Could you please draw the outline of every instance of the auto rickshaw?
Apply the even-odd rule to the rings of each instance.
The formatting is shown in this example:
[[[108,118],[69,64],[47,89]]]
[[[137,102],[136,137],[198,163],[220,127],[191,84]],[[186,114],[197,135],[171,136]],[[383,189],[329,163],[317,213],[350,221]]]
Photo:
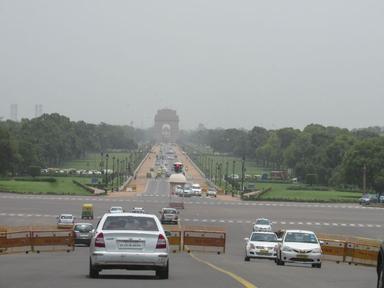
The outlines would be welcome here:
[[[93,204],[92,204],[86,203],[88,204],[83,204],[82,209],[81,218],[84,219],[93,219]]]

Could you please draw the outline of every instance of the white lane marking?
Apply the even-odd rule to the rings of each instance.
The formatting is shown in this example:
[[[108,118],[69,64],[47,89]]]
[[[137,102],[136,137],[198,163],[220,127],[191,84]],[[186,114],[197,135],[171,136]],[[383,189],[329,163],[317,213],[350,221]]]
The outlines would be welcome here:
[[[277,207],[275,206],[284,207],[306,207],[327,208],[340,209],[338,208],[349,209],[371,209],[377,210],[383,208],[375,207],[368,207],[357,205],[354,206],[349,204],[349,205],[316,204],[296,203],[264,203],[262,202],[254,203],[235,201],[237,202],[229,202],[217,201],[213,199],[210,201],[204,201],[203,203],[200,201],[190,201],[189,204],[204,205],[220,205],[229,206],[227,205],[248,206],[250,205],[255,206],[270,206]],[[112,199],[104,197],[97,198],[89,197],[75,196],[77,197],[69,196],[63,196],[59,197],[55,196],[44,196],[30,195],[26,196],[20,195],[16,196],[12,195],[4,195],[0,196],[0,198],[5,199],[23,199],[46,200],[82,201],[86,201],[111,202],[138,202],[138,198],[144,196],[160,197],[165,198],[169,195],[151,194],[143,195],[141,194],[133,198],[125,199]],[[167,203],[165,202],[154,199],[152,200],[148,200],[148,203]]]

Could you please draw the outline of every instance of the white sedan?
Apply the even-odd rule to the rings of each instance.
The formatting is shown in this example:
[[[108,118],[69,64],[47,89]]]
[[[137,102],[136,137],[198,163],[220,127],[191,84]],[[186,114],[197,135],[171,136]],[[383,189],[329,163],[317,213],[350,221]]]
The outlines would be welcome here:
[[[103,215],[94,233],[90,246],[89,273],[89,278],[97,278],[100,271],[107,269],[146,270],[152,270],[156,271],[156,276],[161,279],[168,279],[169,275],[169,243],[164,230],[159,220],[155,215],[145,214],[123,213],[111,213]]]
[[[249,238],[245,238],[246,243],[245,250],[245,256],[244,261],[250,261],[250,258],[276,258],[276,252],[278,244],[278,239],[276,234],[272,232],[253,232]]]
[[[276,262],[277,265],[283,265],[288,262],[298,263],[303,264],[310,264],[314,267],[321,268],[321,260],[322,252],[320,244],[321,244],[317,238],[314,232],[310,231],[298,230],[287,230],[284,234],[281,242],[279,243],[278,248]]]
[[[253,227],[253,231],[260,231],[271,232],[272,230],[272,225],[270,220],[263,218],[257,218],[255,222]]]

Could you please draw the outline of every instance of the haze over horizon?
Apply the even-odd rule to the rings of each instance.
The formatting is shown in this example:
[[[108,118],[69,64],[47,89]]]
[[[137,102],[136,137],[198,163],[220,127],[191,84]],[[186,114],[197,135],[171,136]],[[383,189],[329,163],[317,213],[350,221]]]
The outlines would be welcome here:
[[[189,2],[175,1],[64,1],[28,0],[12,1],[0,0],[0,36],[2,40],[0,47],[0,117],[10,118],[10,104],[18,104],[18,118],[33,118],[35,104],[43,104],[43,112],[50,113],[56,112],[69,117],[75,121],[82,120],[92,123],[107,123],[147,128],[151,126],[157,110],[167,107],[178,111],[181,129],[194,129],[200,122],[208,128],[250,128],[257,126],[273,129],[292,127],[301,129],[312,123],[351,129],[373,126],[384,126],[384,52],[384,1],[330,0],[315,2],[302,0],[284,1],[197,1]]]

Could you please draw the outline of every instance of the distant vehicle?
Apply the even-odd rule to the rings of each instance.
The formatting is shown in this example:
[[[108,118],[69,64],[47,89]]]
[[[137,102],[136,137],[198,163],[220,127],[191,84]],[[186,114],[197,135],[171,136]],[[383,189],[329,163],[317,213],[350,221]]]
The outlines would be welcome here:
[[[193,183],[191,187],[192,191],[192,195],[196,196],[200,196],[202,195],[202,191],[200,185],[200,184],[195,183],[194,185]]]
[[[378,202],[378,198],[377,195],[373,194],[366,194],[362,196],[359,200],[360,205],[368,205],[373,203],[377,203]]]
[[[207,192],[207,196],[210,197],[217,197],[217,191],[215,189],[211,188],[209,188]]]
[[[179,185],[178,184],[175,188],[175,194],[178,195],[182,195],[183,191],[183,186]]]
[[[382,243],[379,250],[377,261],[377,288],[384,288],[384,242],[382,242]]]
[[[278,265],[283,265],[288,262],[295,263],[306,264],[310,264],[314,267],[321,268],[321,260],[322,252],[320,244],[314,232],[310,231],[296,230],[286,230],[281,241],[278,246],[277,252],[276,263]]]
[[[262,231],[267,232],[272,231],[272,225],[270,220],[265,218],[257,218],[255,222],[253,227],[253,231]]]
[[[73,228],[75,241],[75,244],[84,244],[88,246],[89,246],[93,235],[93,230],[94,228],[92,224],[90,223],[76,223]]]
[[[144,214],[145,214],[145,210],[141,207],[134,207],[131,211],[131,213]]]
[[[252,232],[249,238],[245,238],[246,243],[245,250],[245,261],[249,261],[251,257],[252,258],[276,258],[276,254],[278,243],[278,239],[276,234],[272,232]]]
[[[109,213],[123,213],[124,211],[122,207],[120,206],[113,206],[109,209]]]
[[[93,204],[87,203],[85,204],[83,204],[82,208],[81,219],[93,219],[94,215],[93,210]]]
[[[72,228],[74,224],[75,218],[72,214],[60,214],[57,218],[57,227],[60,228]]]
[[[175,173],[183,173],[184,171],[183,167],[183,163],[179,162],[175,162],[173,165],[173,169]]]
[[[149,270],[155,270],[157,278],[164,279],[168,279],[169,275],[169,243],[164,230],[156,215],[123,213],[116,213],[114,214],[106,214],[101,218],[92,238],[90,246],[89,273],[89,278],[97,278],[101,270],[110,269]]]
[[[185,185],[183,189],[183,192],[181,196],[186,197],[191,197],[193,195],[192,188],[191,186],[187,185]]]
[[[159,210],[160,216],[160,220],[162,224],[178,224],[179,218],[178,220],[178,216],[179,212],[174,208],[163,208],[160,212]]]

